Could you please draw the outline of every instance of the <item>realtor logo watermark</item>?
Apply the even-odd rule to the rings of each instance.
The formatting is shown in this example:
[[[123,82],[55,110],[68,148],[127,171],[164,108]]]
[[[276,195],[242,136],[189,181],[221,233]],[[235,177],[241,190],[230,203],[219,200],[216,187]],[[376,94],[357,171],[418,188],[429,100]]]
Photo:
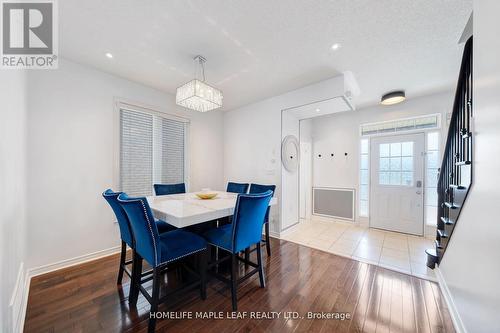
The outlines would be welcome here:
[[[1,8],[1,43],[2,47],[0,68],[5,69],[56,69],[58,65],[58,49],[57,8],[55,0],[24,1],[14,0],[0,0]]]

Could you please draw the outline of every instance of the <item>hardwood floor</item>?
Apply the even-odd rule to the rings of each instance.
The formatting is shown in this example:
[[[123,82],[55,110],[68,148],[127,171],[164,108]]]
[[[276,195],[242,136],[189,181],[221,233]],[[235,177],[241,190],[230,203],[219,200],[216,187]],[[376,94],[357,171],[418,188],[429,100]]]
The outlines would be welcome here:
[[[267,288],[261,289],[257,274],[238,287],[238,307],[240,312],[250,316],[250,311],[273,311],[282,313],[278,319],[255,319],[247,317],[236,320],[225,317],[231,310],[231,300],[229,288],[212,278],[208,285],[208,299],[202,302],[197,289],[160,306],[159,311],[187,311],[194,316],[197,311],[223,311],[225,319],[158,319],[157,332],[303,332],[454,332],[449,312],[438,287],[435,283],[285,241],[272,239],[273,255],[268,259],[265,255]],[[129,280],[125,278],[122,288],[116,285],[116,278],[119,256],[115,255],[33,278],[30,289],[25,327],[25,332],[146,332],[149,315],[149,304],[141,295],[136,310],[128,307]],[[307,312],[350,313],[350,320],[308,319]],[[167,278],[172,285],[178,280],[175,272],[170,272]],[[299,318],[284,318],[286,312],[298,312]],[[244,264],[239,269],[244,270]]]

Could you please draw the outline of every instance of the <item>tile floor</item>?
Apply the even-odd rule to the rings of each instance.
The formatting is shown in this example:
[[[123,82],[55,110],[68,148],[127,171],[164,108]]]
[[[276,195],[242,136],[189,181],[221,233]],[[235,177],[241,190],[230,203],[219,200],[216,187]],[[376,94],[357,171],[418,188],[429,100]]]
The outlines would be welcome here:
[[[360,261],[377,265],[400,272],[434,281],[436,280],[433,270],[427,269],[425,249],[433,247],[433,241],[427,238],[369,228],[340,221],[304,220],[285,233],[281,238],[296,243],[354,259]]]

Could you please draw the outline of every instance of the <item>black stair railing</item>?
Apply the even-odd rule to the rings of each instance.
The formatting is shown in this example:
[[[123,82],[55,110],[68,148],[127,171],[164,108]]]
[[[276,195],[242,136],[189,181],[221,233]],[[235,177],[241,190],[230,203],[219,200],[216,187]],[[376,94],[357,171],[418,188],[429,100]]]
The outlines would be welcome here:
[[[472,95],[472,73],[473,41],[471,36],[464,47],[462,60],[450,123],[440,171],[437,189],[438,193],[438,205],[437,228],[435,244],[435,249],[425,250],[428,256],[427,267],[434,268],[436,263],[439,264],[445,252],[459,217],[462,208],[472,183],[472,130],[471,125],[473,100]]]

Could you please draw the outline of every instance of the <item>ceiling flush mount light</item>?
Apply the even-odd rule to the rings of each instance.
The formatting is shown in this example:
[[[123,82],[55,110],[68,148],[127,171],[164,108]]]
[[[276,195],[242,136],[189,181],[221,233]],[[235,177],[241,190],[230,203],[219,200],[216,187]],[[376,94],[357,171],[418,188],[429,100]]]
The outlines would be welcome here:
[[[383,105],[393,105],[402,102],[406,99],[404,91],[394,91],[383,95],[380,103]]]
[[[105,54],[106,57],[110,59],[114,57],[113,56],[112,54],[108,52],[108,53]]]
[[[342,45],[338,43],[334,43],[331,47],[331,49],[335,51],[336,50],[338,50],[341,46]]]
[[[222,104],[223,95],[221,91],[205,83],[204,63],[207,62],[205,58],[199,55],[194,58],[200,68],[202,73],[202,81],[196,78],[177,88],[176,95],[176,104],[187,108],[201,112],[206,112],[215,109],[220,108]]]

